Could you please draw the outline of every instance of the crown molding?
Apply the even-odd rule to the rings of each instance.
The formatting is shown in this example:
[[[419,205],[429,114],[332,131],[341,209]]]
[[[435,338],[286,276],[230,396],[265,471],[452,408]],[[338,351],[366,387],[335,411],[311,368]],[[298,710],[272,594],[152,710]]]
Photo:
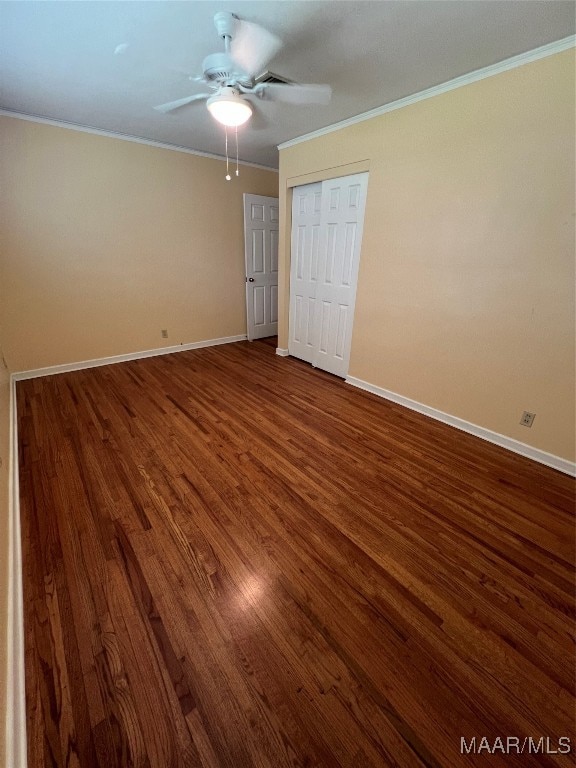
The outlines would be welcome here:
[[[537,48],[474,71],[416,93],[399,99],[355,116],[284,142],[278,145],[279,150],[285,149],[301,143],[385,114],[473,83],[572,48],[576,45],[576,34]]]
[[[106,137],[137,143],[162,149],[170,150],[225,162],[226,158],[220,155],[204,152],[181,146],[118,132],[105,130],[65,121],[4,109],[0,109],[0,115],[22,120],[29,121]],[[240,165],[247,166],[278,173],[278,169],[260,164],[239,160]]]

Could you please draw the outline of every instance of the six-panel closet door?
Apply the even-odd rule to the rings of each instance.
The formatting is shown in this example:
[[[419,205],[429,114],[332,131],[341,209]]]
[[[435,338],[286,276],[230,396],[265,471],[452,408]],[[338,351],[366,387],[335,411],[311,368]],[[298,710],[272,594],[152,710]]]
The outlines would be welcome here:
[[[294,188],[292,211],[289,353],[331,373],[345,377],[348,371],[358,270],[359,264],[368,174],[363,173]]]

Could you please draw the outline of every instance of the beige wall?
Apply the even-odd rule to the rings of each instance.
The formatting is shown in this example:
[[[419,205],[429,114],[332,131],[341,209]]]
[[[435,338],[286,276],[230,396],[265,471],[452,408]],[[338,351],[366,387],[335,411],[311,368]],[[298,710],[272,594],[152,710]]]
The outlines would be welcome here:
[[[370,172],[349,374],[360,379],[571,461],[574,457],[574,143],[574,51],[570,50],[280,151],[281,216],[285,222],[280,239],[281,276],[279,346],[287,347],[289,276],[289,186],[322,177],[342,175],[350,162]],[[538,414],[530,430],[518,424],[523,409]]]
[[[225,182],[225,164],[221,161],[67,129],[0,116],[0,234],[1,239],[0,284],[1,288],[0,323],[5,329],[4,353],[12,371],[19,371],[246,333],[242,192],[277,196],[277,173],[241,165],[239,178]],[[168,340],[161,339],[161,329],[168,329]]]

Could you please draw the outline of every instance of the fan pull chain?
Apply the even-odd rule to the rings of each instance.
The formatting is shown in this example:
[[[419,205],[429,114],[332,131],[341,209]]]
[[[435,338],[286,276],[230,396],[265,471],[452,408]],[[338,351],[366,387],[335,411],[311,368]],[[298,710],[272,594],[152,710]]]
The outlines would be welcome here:
[[[236,170],[235,174],[238,178],[239,175],[239,171],[238,150],[238,128],[236,125],[235,129],[236,147]]]
[[[226,126],[225,128],[225,142],[226,164],[226,172],[227,170],[226,177],[225,177],[227,181],[231,181],[231,177],[229,173],[229,166],[228,143],[228,130]]]

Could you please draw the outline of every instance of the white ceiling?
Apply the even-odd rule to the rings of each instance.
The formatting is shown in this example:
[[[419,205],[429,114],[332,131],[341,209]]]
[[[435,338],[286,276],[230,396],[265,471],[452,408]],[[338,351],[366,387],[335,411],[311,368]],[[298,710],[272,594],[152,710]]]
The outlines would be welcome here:
[[[153,110],[152,106],[206,90],[203,83],[190,82],[185,73],[200,74],[204,56],[223,49],[212,22],[215,12],[225,10],[270,29],[284,41],[284,47],[269,65],[269,69],[293,81],[327,83],[334,89],[331,105],[298,107],[263,102],[259,115],[240,130],[240,158],[277,168],[278,144],[575,33],[575,4],[570,0],[355,0],[317,0],[236,2],[204,0],[197,2],[70,2],[62,0],[39,2],[25,0],[0,3],[0,108],[223,155],[224,130],[213,121],[202,101],[167,116]],[[113,55],[117,45],[128,43],[125,54]]]

